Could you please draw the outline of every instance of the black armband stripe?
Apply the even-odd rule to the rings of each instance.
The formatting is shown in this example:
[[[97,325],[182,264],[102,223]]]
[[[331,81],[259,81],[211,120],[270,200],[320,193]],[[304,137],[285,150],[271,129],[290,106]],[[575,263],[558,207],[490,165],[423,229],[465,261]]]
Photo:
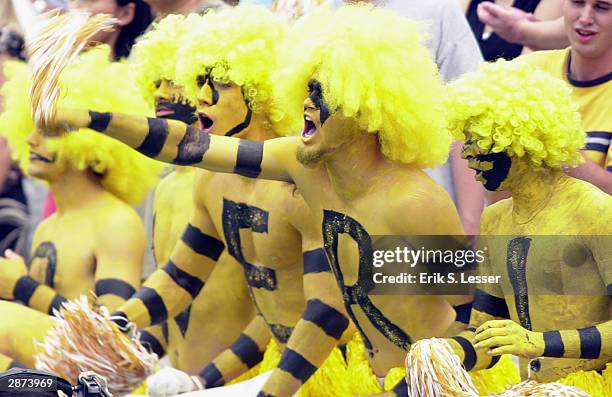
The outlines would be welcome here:
[[[315,273],[327,272],[331,272],[331,268],[328,261],[324,248],[319,248],[314,250],[303,252],[303,258],[304,274]]]
[[[316,372],[317,368],[299,353],[287,347],[286,347],[283,353],[280,361],[277,367],[290,374],[297,379],[304,383]]]
[[[472,302],[468,303],[467,303],[459,305],[453,306],[456,312],[456,321],[465,324],[469,324],[471,313],[472,306]]]
[[[189,224],[188,224],[182,237],[182,241],[193,250],[200,255],[203,255],[215,261],[217,260],[225,248],[224,243],[211,236],[202,233],[200,229]]]
[[[23,276],[16,283],[13,291],[13,295],[16,300],[20,301],[26,305],[29,305],[29,301],[40,284],[29,276]]]
[[[578,329],[580,339],[581,349],[581,353],[580,358],[589,359],[595,359],[600,357],[601,351],[601,335],[598,329],[594,326],[586,328]]]
[[[141,300],[147,309],[149,316],[151,320],[151,325],[155,325],[167,320],[168,314],[167,309],[163,300],[161,296],[154,289],[147,287],[142,287],[135,297]]]
[[[612,298],[612,284],[610,284],[607,286],[607,290],[608,296]]]
[[[256,397],[277,397],[274,395],[270,394],[263,391],[262,391],[258,392],[258,393]]]
[[[129,324],[129,321],[127,316],[124,312],[118,311],[114,311],[110,316],[112,320],[120,329],[125,330],[126,330]]]
[[[214,363],[211,363],[204,368],[204,369],[200,371],[199,376],[204,379],[206,382],[205,388],[209,388],[217,386],[221,386],[225,384],[224,379],[223,381],[223,376]]]
[[[563,357],[565,352],[564,343],[561,335],[559,331],[548,331],[543,333],[545,348],[543,353],[543,357]]]
[[[473,369],[476,363],[477,359],[477,354],[471,342],[470,342],[465,338],[461,336],[455,336],[450,339],[455,340],[461,347],[464,353],[464,357],[463,364],[466,370],[469,371]]]
[[[167,264],[163,267],[163,271],[167,273],[172,280],[191,295],[194,300],[200,292],[204,285],[204,282],[197,277],[193,276],[179,268],[170,260],[169,260]]]
[[[487,367],[487,369],[489,369],[493,367],[498,363],[501,358],[501,355],[497,355],[499,356],[493,356],[491,360],[491,361]]]
[[[8,367],[7,370],[8,370],[15,368],[26,369],[29,367],[19,362],[15,360],[14,360],[10,362]]]
[[[93,111],[89,111],[90,121],[88,128],[100,132],[104,132],[108,127],[112,118],[112,114],[107,112],[102,113]]]
[[[306,309],[303,315],[304,320],[312,322],[321,329],[329,336],[337,340],[341,337],[343,333],[347,328],[349,324],[348,320],[342,313],[318,299],[308,300]]]
[[[480,290],[476,289],[473,304],[473,309],[483,312],[492,316],[500,318],[509,319],[510,317],[508,308],[506,303],[504,299],[496,297],[485,292]]]
[[[140,330],[140,336],[139,340],[144,347],[151,352],[155,353],[159,357],[157,358],[162,358],[165,354],[165,350],[159,340],[149,332],[145,330]]]
[[[263,352],[259,348],[255,341],[247,335],[241,334],[237,340],[231,345],[230,349],[240,360],[240,361],[250,369],[259,363],[263,358]]]
[[[135,149],[139,152],[146,156],[153,158],[157,157],[161,152],[169,134],[169,127],[166,119],[147,118],[148,128],[148,134],[140,145]]]
[[[253,178],[257,178],[261,172],[261,165],[263,158],[263,142],[244,140],[240,139],[238,148],[235,168],[234,169],[234,173],[247,177]]]
[[[409,395],[407,383],[406,378],[404,377],[393,387],[392,391],[396,397],[408,397]]]
[[[133,296],[136,292],[134,287],[124,280],[116,279],[101,279],[96,282],[95,287],[95,292],[98,297],[103,295],[110,294],[118,296],[126,300]]]
[[[206,151],[208,151],[210,144],[210,135],[207,133],[197,128],[188,125],[186,132],[178,146],[178,150],[176,158],[172,162],[178,165],[193,165],[201,162]]]
[[[67,299],[62,296],[58,294],[55,294],[50,304],[48,309],[48,313],[49,315],[53,315],[54,310],[55,310],[59,311],[61,307],[64,302],[67,302]]]

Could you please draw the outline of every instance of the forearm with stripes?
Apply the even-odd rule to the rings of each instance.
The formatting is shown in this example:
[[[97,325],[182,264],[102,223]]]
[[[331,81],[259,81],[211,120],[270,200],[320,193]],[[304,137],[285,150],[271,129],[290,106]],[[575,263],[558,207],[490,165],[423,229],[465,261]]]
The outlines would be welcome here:
[[[572,330],[551,331],[543,332],[545,347],[543,357],[577,358],[584,359],[612,359],[612,320],[611,320],[598,325],[580,329]]]
[[[342,335],[349,325],[349,321],[344,314],[325,301],[324,294],[318,298],[310,297],[306,303],[306,308],[296,326],[283,352],[278,366],[264,386],[259,396],[273,396],[277,397],[292,396],[315,372],[323,363],[337,344]],[[304,252],[304,284],[317,285],[325,289],[329,286],[335,286],[336,281],[332,273],[324,250],[321,248],[310,251]],[[309,289],[305,287],[305,292]]]
[[[198,374],[205,382],[206,388],[221,386],[261,362],[267,345],[271,338],[271,334],[268,326],[262,316],[257,315],[245,329],[236,341],[226,350],[217,357]]]
[[[163,323],[164,321],[181,313],[195,298],[204,286],[206,276],[202,273],[210,274],[213,266],[225,248],[221,241],[204,233],[196,227],[188,224],[178,245],[167,264],[153,273],[146,281],[141,289],[129,300],[122,305],[114,315],[118,317],[123,317],[140,328]],[[172,261],[174,257],[182,258],[184,263]],[[207,266],[208,262],[212,266]]]
[[[155,353],[161,359],[166,353],[167,345],[167,341],[164,335],[163,330],[161,325],[157,325],[155,326],[140,330],[140,335],[139,340],[143,346],[151,352]]]
[[[49,286],[38,282],[29,276],[22,276],[15,285],[13,293],[15,299],[34,309],[52,315],[54,309],[59,310],[62,303],[68,300],[59,294]]]
[[[460,357],[465,368],[469,371],[490,368],[496,364],[499,360],[501,356],[490,356],[486,354],[486,349],[478,351],[473,347],[473,339],[475,335],[476,327],[489,320],[498,319],[509,319],[510,315],[505,300],[480,290],[476,290],[472,305],[470,325],[466,330],[453,337],[445,339],[449,342],[455,353]]]

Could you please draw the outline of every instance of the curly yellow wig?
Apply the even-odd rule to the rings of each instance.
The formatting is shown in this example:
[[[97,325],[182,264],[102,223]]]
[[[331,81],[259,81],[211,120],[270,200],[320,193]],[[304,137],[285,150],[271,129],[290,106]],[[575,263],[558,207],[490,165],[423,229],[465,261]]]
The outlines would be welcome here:
[[[138,83],[146,100],[152,103],[155,90],[155,83],[162,79],[173,81],[176,79],[176,58],[179,47],[190,41],[199,28],[203,17],[195,13],[187,16],[171,14],[155,24],[152,29],[139,39],[132,49],[130,60],[132,76]]]
[[[276,82],[272,77],[277,65],[276,59],[278,44],[286,34],[287,22],[280,16],[274,14],[265,7],[252,5],[239,5],[216,13],[210,12],[204,16],[198,34],[194,36],[180,48],[177,58],[177,82],[185,88],[187,97],[195,103],[198,91],[197,76],[206,74],[209,69],[214,80],[224,83],[232,82],[241,87],[248,105],[253,112],[265,115],[270,126],[277,134],[300,131],[302,123],[302,108],[288,108],[274,98],[273,87]]]
[[[535,169],[547,167],[556,169],[579,164],[582,160],[579,150],[585,145],[585,135],[581,127],[581,121],[577,105],[571,101],[571,90],[564,82],[519,60],[511,61],[500,60],[494,63],[486,63],[481,66],[480,71],[464,75],[448,87],[448,96],[446,105],[449,127],[454,134],[459,135],[470,133],[472,139],[477,141],[479,147],[496,153],[505,151],[510,157],[520,157],[527,156],[530,163]]]
[[[443,163],[447,158],[453,138],[446,129],[440,105],[443,97],[443,88],[437,68],[428,51],[421,43],[423,37],[421,25],[405,19],[393,12],[365,5],[342,6],[334,13],[325,8],[316,10],[296,22],[290,32],[281,52],[281,68],[276,81],[280,96],[290,108],[302,108],[304,100],[308,95],[307,84],[310,79],[315,78],[322,84],[324,100],[332,111],[341,111],[344,116],[355,118],[363,130],[377,135],[383,155],[391,160],[427,167]]]
[[[163,165],[142,155],[120,142],[88,129],[82,129],[77,132],[67,134],[57,138],[47,138],[47,144],[50,149],[56,151],[57,161],[80,170],[90,169],[101,177],[101,182],[105,189],[127,203],[136,203],[143,200],[150,188],[155,185]],[[60,107],[69,108],[96,108],[102,111],[121,112],[152,116],[154,111],[141,97],[138,89],[127,77],[127,65],[108,62],[110,49],[105,46],[92,50],[81,56],[79,60],[69,67],[62,76],[60,83],[63,87],[62,92],[69,92],[68,96],[60,99]],[[29,170],[29,147],[26,142],[26,138],[35,128],[31,113],[29,90],[31,83],[31,70],[26,64],[15,62],[8,62],[5,68],[7,79],[0,93],[4,97],[5,111],[0,117],[0,133],[7,137],[15,159],[19,160],[23,170]]]

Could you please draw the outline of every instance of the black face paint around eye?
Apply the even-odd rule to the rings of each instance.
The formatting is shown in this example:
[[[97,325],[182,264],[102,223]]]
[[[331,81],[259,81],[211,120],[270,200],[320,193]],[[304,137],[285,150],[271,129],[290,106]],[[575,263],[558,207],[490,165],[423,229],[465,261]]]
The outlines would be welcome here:
[[[308,84],[309,97],[311,100],[320,111],[320,120],[322,126],[329,117],[331,113],[323,97],[323,92],[322,87],[320,82],[315,79],[311,79]]]
[[[507,178],[512,164],[512,159],[504,152],[499,153],[479,154],[474,157],[480,162],[488,162],[492,163],[492,169],[485,171],[480,171],[484,180],[484,188],[490,191],[496,191],[500,186],[503,181]]]
[[[186,100],[179,100],[178,102],[170,101],[159,101],[157,104],[157,110],[162,109],[172,111],[157,117],[161,118],[181,121],[189,125],[194,124],[197,120],[196,112],[196,108],[190,102]]]

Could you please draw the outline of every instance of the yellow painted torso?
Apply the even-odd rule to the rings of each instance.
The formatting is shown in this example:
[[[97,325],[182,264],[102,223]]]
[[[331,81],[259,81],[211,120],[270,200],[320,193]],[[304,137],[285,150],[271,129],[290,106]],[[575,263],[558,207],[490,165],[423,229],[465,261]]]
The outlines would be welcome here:
[[[316,222],[325,226],[324,211],[329,215],[333,212],[341,218],[347,213],[370,235],[418,235],[437,234],[462,235],[463,231],[455,207],[446,192],[422,171],[412,167],[394,164],[382,175],[370,182],[368,191],[360,193],[354,197],[341,197],[334,188],[323,166],[312,169],[301,169],[294,177],[306,201],[317,218]],[[455,318],[455,313],[450,304],[440,296],[394,295],[370,295],[369,299],[388,321],[396,326],[413,341],[425,338],[442,336]],[[401,346],[407,342],[383,335],[390,330],[384,325],[377,328],[373,323],[382,319],[374,315],[369,320],[363,309],[356,303],[349,306],[353,313],[352,320],[373,346],[369,352],[370,363],[376,375],[383,376],[393,367],[403,366],[406,352]],[[359,266],[359,256],[356,242],[346,234],[338,234],[337,258],[339,266],[335,271],[337,280],[340,272],[346,287],[356,285]],[[332,250],[328,244],[333,238],[332,232],[321,239],[327,242],[328,257]],[[418,207],[406,211],[406,203],[412,203]]]
[[[483,217],[482,234],[498,236],[487,238],[492,275],[503,275],[501,285],[512,319],[523,326],[529,321],[533,331],[565,330],[587,327],[612,319],[612,305],[606,291],[606,285],[612,281],[612,247],[605,248],[606,239],[599,241],[591,236],[612,235],[612,220],[610,213],[612,198],[586,182],[570,178],[565,178],[546,207],[527,223],[521,224],[514,219],[512,211],[512,199],[503,200],[486,209]],[[515,297],[515,291],[510,280],[520,280],[508,272],[508,243],[520,236],[528,236],[530,240],[525,263],[526,273],[526,288],[529,293],[527,306]],[[604,368],[606,360],[583,360],[549,358],[540,360],[541,371],[531,373],[533,378],[542,381],[556,380],[574,371]],[[568,253],[577,246],[596,247],[600,267],[590,253],[584,260],[569,260]],[[528,364],[526,360],[521,360],[521,373],[526,378]],[[521,260],[516,258],[511,264]],[[582,295],[575,295],[584,291]]]
[[[228,253],[239,259],[242,281],[248,276],[250,285],[249,290],[255,302],[257,311],[263,316],[279,343],[285,344],[293,328],[300,318],[305,306],[302,276],[303,272],[301,236],[295,225],[308,210],[300,195],[295,190],[293,185],[276,181],[254,180],[231,174],[215,174],[202,171],[209,178],[207,183],[219,189],[206,189],[204,198],[217,232],[224,237]],[[236,228],[242,222],[250,223],[251,226]],[[240,243],[236,238],[239,234]]]
[[[58,293],[68,299],[73,299],[81,295],[86,295],[95,288],[96,254],[98,232],[102,225],[111,225],[114,219],[120,219],[127,213],[137,216],[131,207],[107,192],[103,193],[82,208],[54,214],[39,224],[34,235],[32,247],[32,258],[29,270],[29,275],[38,282],[50,286]]]

